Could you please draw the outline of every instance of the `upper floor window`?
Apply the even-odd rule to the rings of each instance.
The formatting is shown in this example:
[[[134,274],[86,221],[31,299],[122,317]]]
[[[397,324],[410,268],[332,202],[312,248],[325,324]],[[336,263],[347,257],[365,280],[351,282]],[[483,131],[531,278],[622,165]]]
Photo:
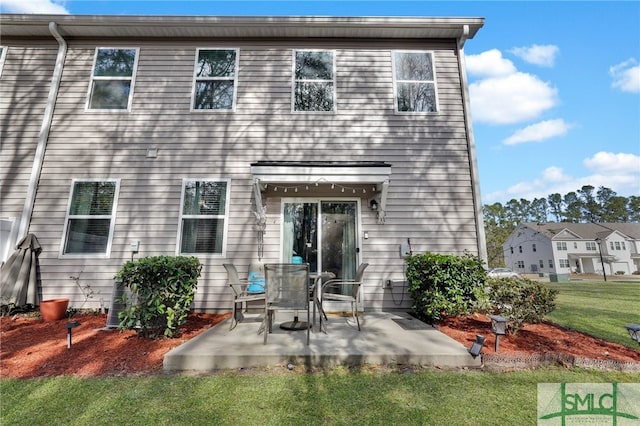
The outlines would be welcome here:
[[[625,242],[623,240],[621,243],[621,248],[622,250],[626,250]]]
[[[237,49],[198,49],[197,53],[194,76],[193,104],[193,109],[198,110],[233,110],[235,106],[235,99],[238,65],[239,57]]]
[[[2,74],[2,72],[6,56],[7,50],[8,48],[5,46],[0,46],[0,77]]]
[[[105,255],[109,254],[115,219],[116,206],[119,187],[119,180],[98,180],[90,179],[73,181],[66,217],[62,255]]]
[[[532,245],[532,251],[535,252],[537,251],[537,248],[535,243],[533,244]]]
[[[434,112],[438,111],[435,80],[435,72],[432,52],[418,51],[396,51],[393,55],[396,107],[396,112]]]
[[[523,249],[522,246],[519,246],[519,253],[523,253]]]
[[[544,269],[544,261],[541,259],[539,259],[539,267],[542,269]]]
[[[621,250],[621,246],[619,241],[616,241],[615,244],[615,250]]]
[[[556,244],[557,250],[564,251],[568,250],[567,249],[567,243],[565,242],[557,242]]]
[[[586,242],[586,250],[589,251],[596,251],[596,243],[594,242]]]
[[[228,214],[229,192],[229,180],[197,180],[185,179],[183,183],[183,190],[180,217],[179,240],[179,253],[186,254],[223,254],[224,250]]]
[[[89,90],[87,110],[129,110],[131,106],[138,56],[138,48],[97,48],[94,63]]]
[[[303,111],[330,112],[335,110],[335,56],[333,51],[298,50],[294,52],[294,68],[293,111]]]

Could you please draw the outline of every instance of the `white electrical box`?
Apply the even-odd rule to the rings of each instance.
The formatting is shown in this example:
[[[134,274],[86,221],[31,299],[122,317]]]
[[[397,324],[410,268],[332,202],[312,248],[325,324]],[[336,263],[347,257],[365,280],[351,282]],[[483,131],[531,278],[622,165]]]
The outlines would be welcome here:
[[[403,243],[401,244],[400,245],[400,257],[403,258],[411,254],[411,249],[408,243]]]
[[[138,241],[132,241],[130,244],[131,253],[132,252],[137,253],[139,250],[139,246],[140,242]]]

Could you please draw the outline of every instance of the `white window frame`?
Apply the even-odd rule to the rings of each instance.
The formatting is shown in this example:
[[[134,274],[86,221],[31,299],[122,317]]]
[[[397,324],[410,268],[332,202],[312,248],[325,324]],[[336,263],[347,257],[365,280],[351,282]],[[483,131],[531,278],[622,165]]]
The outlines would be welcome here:
[[[230,215],[231,178],[209,177],[205,178],[182,178],[181,193],[179,209],[180,209],[179,216],[176,250],[176,255],[194,256],[206,258],[222,258],[226,257],[226,252],[228,237],[228,231]],[[222,249],[221,253],[181,253],[183,229],[183,219],[196,218],[201,217],[212,219],[224,219],[223,234]],[[184,208],[185,192],[187,182],[225,182],[227,186],[225,202],[225,215],[185,215],[183,212]]]
[[[117,207],[119,198],[120,182],[120,178],[74,178],[71,183],[66,210],[65,221],[59,255],[60,258],[110,258],[113,236],[115,227]],[[82,218],[101,219],[110,218],[110,226],[106,249],[105,253],[65,253],[65,249],[67,244],[67,235],[70,219],[84,219]],[[81,182],[115,182],[114,196],[112,204],[112,211],[110,215],[71,215],[70,211],[72,204],[75,185]]]
[[[558,251],[566,251],[568,250],[567,245],[567,243],[563,241],[557,241],[556,243],[556,247]]]
[[[240,49],[236,48],[212,47],[204,47],[202,48],[197,48],[196,51],[194,62],[192,89],[190,105],[190,110],[193,112],[218,113],[227,113],[236,111],[239,67]],[[207,109],[195,108],[196,88],[196,84],[201,81],[233,81],[233,96],[231,109]],[[198,77],[197,74],[198,64],[200,51],[214,51],[212,50],[231,51],[235,51],[235,58],[234,77]]]
[[[0,47],[2,50],[0,54],[0,76],[1,78],[2,74],[6,57],[8,49],[8,46],[0,45]]]
[[[569,268],[570,266],[569,260],[568,259],[560,258],[559,261],[559,267],[562,268]]]
[[[394,113],[402,115],[408,114],[411,115],[433,115],[438,114],[440,110],[438,90],[436,69],[435,54],[433,50],[392,50],[391,53],[393,82],[393,91]],[[436,110],[434,111],[399,111],[398,106],[398,83],[430,83],[434,86]],[[432,66],[433,80],[401,80],[397,78],[396,53],[427,53],[431,55],[432,60],[431,62]]]
[[[140,53],[140,48],[136,47],[97,47],[95,50],[93,62],[87,95],[85,110],[87,112],[130,112],[131,110],[138,65]],[[113,80],[130,81],[129,98],[128,96],[127,108],[107,109],[91,108],[91,99],[93,92],[94,81],[100,81]],[[117,77],[107,76],[94,76],[98,53],[101,50],[111,50],[135,50],[135,56],[132,75],[130,76]]]
[[[586,250],[589,251],[595,251],[597,250],[596,243],[594,242],[587,241],[586,244]]]
[[[337,84],[336,73],[337,75],[336,62],[337,53],[335,49],[292,49],[292,75],[291,98],[291,112],[295,114],[336,114],[338,110]],[[331,82],[333,89],[333,107],[331,111],[311,111],[295,110],[295,99],[296,83],[298,82]],[[296,80],[296,52],[330,52],[332,55],[332,80],[316,80],[306,79]]]

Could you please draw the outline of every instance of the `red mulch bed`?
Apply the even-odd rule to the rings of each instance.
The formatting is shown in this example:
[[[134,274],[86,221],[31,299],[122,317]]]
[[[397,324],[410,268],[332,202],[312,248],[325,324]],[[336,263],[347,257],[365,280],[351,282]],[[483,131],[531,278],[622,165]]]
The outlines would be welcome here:
[[[0,317],[0,378],[20,378],[45,377],[66,375],[80,377],[111,376],[139,376],[161,374],[163,357],[168,351],[227,318],[229,313],[223,315],[191,313],[178,338],[171,339],[145,340],[132,331],[105,330],[106,314],[95,315],[82,313],[73,317],[72,321],[77,321],[82,324],[72,330],[72,349],[67,349],[66,319],[52,322],[44,322],[40,319],[21,315],[10,317]],[[640,362],[640,350],[600,340],[550,324],[527,325],[514,336],[505,336],[500,339],[499,353],[516,355],[557,352],[589,358],[625,362]],[[486,338],[483,353],[494,354],[494,337],[490,331],[490,321],[486,316],[472,315],[445,320],[439,327],[441,331],[469,348],[475,340],[476,334],[483,334]]]
[[[539,324],[527,324],[514,335],[500,336],[498,354],[503,355],[523,355],[553,353],[566,354],[596,360],[626,362],[640,362],[640,346],[636,349],[596,338],[546,322]],[[437,326],[441,331],[466,346],[471,347],[477,335],[482,335],[486,337],[482,353],[489,355],[497,354],[494,349],[496,335],[491,332],[490,320],[486,315],[474,314],[445,320]],[[629,342],[633,343],[630,338]]]
[[[72,348],[67,348],[67,319],[45,323],[41,318],[27,317],[23,315],[0,317],[0,378],[24,378],[57,376],[66,375],[80,377],[109,376],[137,376],[159,374],[162,370],[163,357],[169,351],[230,316],[230,314],[223,315],[190,313],[186,324],[180,327],[180,334],[179,338],[151,340],[142,338],[132,331],[105,330],[107,314],[84,314],[74,315],[71,320],[82,324],[72,329]]]

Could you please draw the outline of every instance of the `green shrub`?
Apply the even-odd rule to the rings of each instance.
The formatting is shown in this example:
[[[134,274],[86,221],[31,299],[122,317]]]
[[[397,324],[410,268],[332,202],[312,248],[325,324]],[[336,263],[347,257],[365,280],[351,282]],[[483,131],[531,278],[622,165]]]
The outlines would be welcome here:
[[[408,264],[407,269],[408,288],[413,300],[412,308],[420,319],[433,324],[444,317],[469,313],[472,308],[484,297],[484,285],[487,275],[482,261],[478,258],[469,254],[461,256],[431,253],[412,255],[406,258]]]
[[[541,323],[545,315],[555,310],[555,301],[558,291],[550,288],[542,283],[527,279],[513,278],[488,278],[487,283],[487,290],[491,306],[491,312],[501,315],[508,319],[508,329],[514,336],[524,323]]]
[[[114,277],[120,280],[130,289],[131,297],[124,295],[121,301],[125,304],[126,308],[119,313],[120,329],[136,329],[142,336],[150,338],[156,338],[163,334],[169,337],[174,337],[180,325],[185,323],[194,297],[198,279],[202,268],[200,261],[195,257],[156,256],[143,258],[139,260],[126,262]]]

